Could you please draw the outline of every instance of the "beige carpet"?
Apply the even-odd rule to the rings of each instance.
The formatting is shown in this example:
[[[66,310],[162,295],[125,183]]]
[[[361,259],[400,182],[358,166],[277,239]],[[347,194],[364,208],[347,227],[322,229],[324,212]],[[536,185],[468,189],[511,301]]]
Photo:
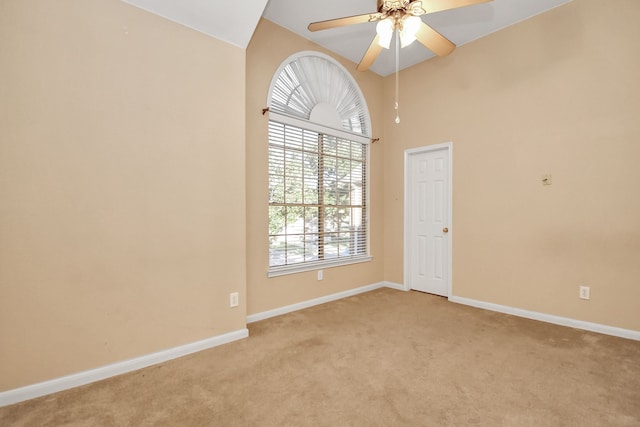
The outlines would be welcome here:
[[[155,425],[182,426],[448,426],[640,426],[640,343],[485,311],[450,303],[445,299],[421,293],[382,289],[249,325],[250,338],[119,377],[0,409],[0,426],[136,426]]]

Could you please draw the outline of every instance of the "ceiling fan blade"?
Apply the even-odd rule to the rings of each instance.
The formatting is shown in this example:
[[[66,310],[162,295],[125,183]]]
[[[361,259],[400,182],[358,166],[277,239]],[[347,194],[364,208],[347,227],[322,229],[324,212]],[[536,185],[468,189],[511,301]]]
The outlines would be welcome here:
[[[464,7],[488,2],[493,0],[430,0],[422,2],[422,6],[426,13],[431,13],[443,11],[457,8]]]
[[[377,12],[371,12],[373,13],[352,16],[334,19],[316,22],[314,22],[308,25],[308,31],[317,31],[332,28],[349,25],[364,23],[379,20],[381,14]]]
[[[368,70],[375,60],[376,60],[383,48],[378,42],[380,36],[376,35],[357,67],[357,71],[364,71]]]
[[[445,56],[451,53],[456,47],[452,42],[435,30],[423,22],[422,22],[416,34],[416,38],[419,42],[439,56]]]

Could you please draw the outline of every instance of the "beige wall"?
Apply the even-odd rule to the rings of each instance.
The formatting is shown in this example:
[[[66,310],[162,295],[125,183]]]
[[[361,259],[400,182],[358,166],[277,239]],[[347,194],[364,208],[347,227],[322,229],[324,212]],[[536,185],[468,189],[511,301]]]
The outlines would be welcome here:
[[[245,51],[115,0],[3,0],[0,4],[0,278],[0,392],[244,328],[246,315],[245,306],[228,309],[229,291],[245,292],[244,108],[245,84]]]
[[[596,0],[578,0],[459,48],[451,57],[432,60],[401,72],[401,125],[392,126],[393,77],[385,79],[385,279],[403,283],[403,150],[453,140],[453,295],[640,331],[640,166],[640,86],[637,81],[640,74],[640,2],[633,0],[606,2]],[[578,285],[591,286],[591,301],[578,300]],[[545,173],[552,173],[553,185],[543,187],[540,180]]]
[[[266,105],[269,86],[274,74],[282,62],[291,55],[300,51],[313,50],[330,54],[318,46],[266,20],[261,20],[247,50],[247,166],[247,310],[250,315],[295,303],[378,282],[383,280],[383,206],[382,191],[383,179],[382,148],[379,144],[371,146],[371,181],[370,185],[371,201],[370,221],[371,233],[371,252],[374,258],[372,262],[324,269],[324,281],[318,281],[316,271],[307,272],[272,278],[267,278],[268,262],[268,167],[267,130],[268,116],[262,116],[261,111]],[[354,76],[366,99],[372,120],[373,136],[382,135],[382,78],[370,72],[362,73],[356,71],[354,63],[332,55],[337,60]]]

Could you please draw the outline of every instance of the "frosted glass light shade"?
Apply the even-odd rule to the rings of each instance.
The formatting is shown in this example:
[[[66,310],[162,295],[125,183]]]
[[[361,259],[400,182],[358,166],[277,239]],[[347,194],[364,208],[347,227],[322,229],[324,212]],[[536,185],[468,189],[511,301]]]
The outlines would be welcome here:
[[[402,20],[401,28],[400,33],[401,47],[403,48],[411,44],[416,40],[415,36],[422,22],[420,18],[416,16],[409,15],[405,15]]]
[[[393,35],[395,24],[394,20],[391,18],[387,18],[378,22],[376,27],[376,31],[378,36],[378,44],[384,48],[389,49],[391,40]]]

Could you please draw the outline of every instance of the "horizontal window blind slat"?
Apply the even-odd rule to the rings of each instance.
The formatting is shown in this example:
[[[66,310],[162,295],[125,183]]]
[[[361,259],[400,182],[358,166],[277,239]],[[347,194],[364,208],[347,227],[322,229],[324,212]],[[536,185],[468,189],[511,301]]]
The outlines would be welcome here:
[[[321,265],[356,256],[368,256],[368,243],[366,175],[366,144],[348,139],[329,136],[302,128],[271,121],[269,125],[269,249],[270,269],[288,267],[306,264]]]

